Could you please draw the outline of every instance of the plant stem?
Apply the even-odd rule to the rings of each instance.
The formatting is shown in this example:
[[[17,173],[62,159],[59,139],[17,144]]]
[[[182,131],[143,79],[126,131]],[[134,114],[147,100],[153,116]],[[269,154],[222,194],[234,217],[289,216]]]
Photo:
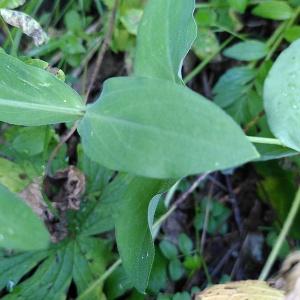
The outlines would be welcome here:
[[[257,137],[251,136],[247,136],[248,140],[253,143],[260,144],[267,144],[276,145],[285,146],[280,140],[273,138]]]
[[[121,259],[118,259],[111,267],[104,272],[102,276],[90,285],[77,299],[77,300],[81,300],[85,298],[91,292],[106,280],[121,264],[122,263]]]
[[[193,70],[183,79],[184,83],[188,83],[190,81],[197,75],[213,60],[215,56],[221,52],[233,39],[235,37],[231,36],[221,44],[219,48],[208,56]]]
[[[283,227],[277,240],[272,250],[262,271],[259,277],[259,280],[266,280],[275,261],[289,232],[295,218],[300,206],[300,187],[299,187],[288,215]]]

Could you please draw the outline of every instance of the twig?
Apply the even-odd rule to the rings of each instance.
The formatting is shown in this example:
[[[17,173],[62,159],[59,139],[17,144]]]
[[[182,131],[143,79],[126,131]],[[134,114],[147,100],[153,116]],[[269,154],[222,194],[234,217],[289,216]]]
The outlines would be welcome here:
[[[52,152],[48,160],[47,166],[46,169],[46,175],[51,176],[51,165],[53,161],[57,155],[61,148],[69,139],[75,132],[77,130],[78,122],[79,121],[75,122],[71,129],[69,131],[61,140],[56,146]]]
[[[92,74],[91,80],[89,85],[87,91],[85,98],[85,103],[86,103],[88,99],[95,82],[97,77],[97,75],[102,64],[104,57],[104,56],[111,41],[113,33],[114,26],[116,18],[117,8],[118,8],[119,0],[115,0],[114,7],[112,11],[109,19],[108,30],[106,34],[102,44],[99,50],[94,70]]]
[[[85,98],[84,103],[86,103],[88,99],[90,93],[95,81],[100,68],[103,61],[104,55],[110,43],[112,37],[114,25],[115,23],[116,14],[119,2],[119,0],[115,0],[114,9],[113,7],[109,21],[109,26],[108,30],[98,54],[95,67],[89,87]],[[51,170],[50,172],[52,162],[58,153],[60,149],[69,139],[75,132],[77,130],[78,122],[76,122],[67,134],[63,137],[59,143],[52,152],[48,161],[47,167],[46,170],[46,174],[51,175]]]
[[[173,204],[168,211],[157,220],[153,226],[153,229],[156,230],[158,226],[160,226],[169,216],[173,214],[174,211],[186,200],[190,194],[194,192],[194,191],[199,185],[202,182],[208,177],[209,173],[205,173],[205,174],[198,176],[197,178],[186,192],[183,193]]]
[[[259,277],[260,280],[266,280],[275,261],[278,256],[278,254],[281,249],[284,242],[285,241],[288,234],[296,216],[300,206],[300,187],[299,187],[288,215],[286,220],[283,226],[279,236],[275,243],[264,267]]]
[[[226,182],[229,194],[229,199],[231,203],[233,209],[234,217],[236,223],[239,231],[241,234],[243,231],[243,225],[241,219],[240,211],[238,206],[237,203],[234,191],[233,190],[232,185],[230,179],[228,175],[226,175],[225,178],[226,178]]]

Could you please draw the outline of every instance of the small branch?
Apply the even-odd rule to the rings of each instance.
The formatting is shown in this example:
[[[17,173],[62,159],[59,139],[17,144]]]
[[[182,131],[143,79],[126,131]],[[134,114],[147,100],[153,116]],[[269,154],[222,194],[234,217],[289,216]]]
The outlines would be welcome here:
[[[233,36],[231,36],[222,44],[221,44],[219,48],[211,54],[205,59],[193,70],[183,79],[184,83],[188,83],[190,81],[202,71],[215,57],[217,55],[233,40]]]
[[[286,220],[283,226],[279,236],[275,243],[264,267],[259,277],[259,280],[265,280],[268,276],[275,261],[276,260],[284,242],[285,241],[296,216],[299,210],[300,204],[300,187],[299,187],[293,202]]]
[[[280,140],[273,138],[256,137],[251,136],[247,136],[248,140],[253,143],[261,144],[265,144],[278,145],[286,147]]]
[[[122,263],[121,259],[118,259],[110,268],[106,270],[104,274],[98,279],[91,284],[77,299],[77,300],[81,300],[86,298],[89,294],[107,279],[118,267]]]
[[[95,82],[104,58],[104,56],[111,42],[116,18],[117,9],[119,4],[119,0],[115,0],[114,7],[109,18],[108,29],[102,44],[99,50],[93,73],[92,74],[91,80],[89,85],[87,91],[85,98],[85,103],[87,102]]]
[[[208,177],[209,173],[205,173],[205,174],[199,176],[193,183],[188,190],[181,195],[173,204],[168,211],[157,220],[153,226],[153,229],[156,230],[158,226],[159,226],[171,215],[172,215],[175,210],[187,199],[189,195],[195,191],[195,190],[199,185],[202,182]]]
[[[70,138],[76,131],[77,130],[78,122],[75,122],[71,129],[69,131],[61,140],[56,146],[52,152],[49,158],[46,169],[46,175],[51,176],[51,165],[53,161],[59,152],[61,148]]]
[[[243,227],[242,220],[239,208],[237,204],[237,200],[234,192],[232,186],[229,176],[230,175],[225,175],[227,187],[228,187],[229,197],[233,210],[234,216],[235,221],[239,231],[241,234],[243,231]]]

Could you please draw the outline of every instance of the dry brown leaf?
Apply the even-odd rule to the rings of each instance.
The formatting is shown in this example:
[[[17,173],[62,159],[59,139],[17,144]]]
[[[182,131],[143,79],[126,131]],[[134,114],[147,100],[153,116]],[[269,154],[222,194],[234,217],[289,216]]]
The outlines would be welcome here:
[[[32,38],[36,46],[40,46],[48,41],[48,37],[47,35],[43,30],[38,22],[28,15],[24,13],[17,11],[9,9],[0,9],[0,14],[4,20],[4,21],[10,25],[21,29],[24,33]]]
[[[271,287],[264,281],[249,280],[247,281],[233,282],[225,284],[217,285],[211,287],[205,290],[196,297],[196,300],[284,300],[284,292]]]
[[[296,251],[292,253],[285,259],[277,276],[269,281],[274,287],[285,291],[287,295],[285,299],[288,300],[300,300],[300,251]]]

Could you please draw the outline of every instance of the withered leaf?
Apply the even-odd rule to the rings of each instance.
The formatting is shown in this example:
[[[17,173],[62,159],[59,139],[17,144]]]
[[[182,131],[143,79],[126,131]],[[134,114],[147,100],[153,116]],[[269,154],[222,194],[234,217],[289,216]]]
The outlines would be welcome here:
[[[28,15],[24,13],[9,9],[0,9],[0,14],[4,20],[4,21],[10,25],[21,29],[24,33],[32,38],[36,46],[40,46],[48,41],[48,37],[38,22]]]
[[[247,281],[233,282],[225,284],[216,285],[209,288],[205,290],[196,297],[196,300],[284,300],[284,292],[271,287],[264,281],[249,280]]]

